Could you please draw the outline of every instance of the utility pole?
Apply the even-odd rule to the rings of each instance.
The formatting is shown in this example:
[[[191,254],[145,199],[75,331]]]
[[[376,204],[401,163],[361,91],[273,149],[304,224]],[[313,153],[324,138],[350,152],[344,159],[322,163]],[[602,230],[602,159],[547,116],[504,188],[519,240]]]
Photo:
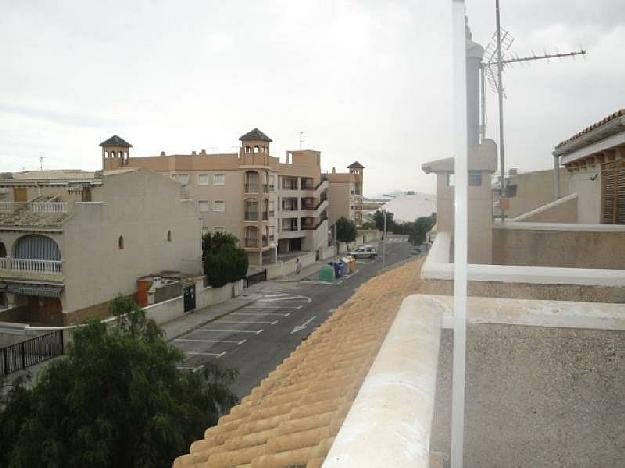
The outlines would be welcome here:
[[[383,262],[383,268],[385,265],[385,255],[386,247],[385,249],[386,244],[387,230],[387,224],[386,220],[387,216],[386,211],[384,208],[382,211],[384,215],[383,232],[382,256]]]

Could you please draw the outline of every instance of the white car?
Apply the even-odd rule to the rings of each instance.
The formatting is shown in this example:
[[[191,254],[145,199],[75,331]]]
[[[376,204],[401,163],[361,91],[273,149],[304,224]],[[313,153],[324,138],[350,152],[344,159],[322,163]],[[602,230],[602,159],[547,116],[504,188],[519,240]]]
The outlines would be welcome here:
[[[377,252],[375,248],[369,245],[365,245],[357,248],[348,254],[356,258],[374,258],[377,256]]]

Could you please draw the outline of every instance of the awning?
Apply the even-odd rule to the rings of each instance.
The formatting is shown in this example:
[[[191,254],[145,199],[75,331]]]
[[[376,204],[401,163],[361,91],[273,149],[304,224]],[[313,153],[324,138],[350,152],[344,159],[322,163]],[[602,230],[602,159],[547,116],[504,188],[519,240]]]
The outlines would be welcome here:
[[[9,293],[20,295],[28,296],[47,297],[60,298],[63,290],[63,285],[37,284],[31,284],[8,282],[0,282],[0,291],[5,291]]]

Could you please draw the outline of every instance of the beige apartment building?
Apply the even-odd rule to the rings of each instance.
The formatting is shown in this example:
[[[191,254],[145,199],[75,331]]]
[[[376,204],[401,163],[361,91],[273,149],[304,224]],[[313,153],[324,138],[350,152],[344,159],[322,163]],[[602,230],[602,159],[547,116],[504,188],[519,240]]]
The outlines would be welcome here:
[[[363,222],[363,174],[364,166],[357,161],[348,166],[348,173],[337,173],[336,168],[332,167],[332,172],[322,175],[329,181],[328,193],[328,197],[330,204],[328,212],[330,224],[333,226],[340,217],[345,217],[354,221],[357,226],[361,226]]]
[[[328,244],[328,180],[322,180],[320,151],[302,150],[287,151],[285,163],[270,154],[271,139],[257,128],[240,137],[239,153],[208,154],[205,150],[188,154],[167,155],[163,151],[159,156],[131,157],[129,153],[132,145],[117,136],[112,137],[101,144],[103,169],[110,170],[127,167],[136,167],[160,173],[178,181],[187,196],[198,208],[202,232],[219,231],[231,233],[241,240],[241,245],[248,253],[251,265],[261,265],[275,262],[278,256],[301,251],[317,252]]]
[[[93,312],[106,310],[106,303],[119,294],[130,294],[135,292],[137,278],[167,270],[193,275],[201,274],[200,226],[195,205],[191,201],[181,199],[179,185],[156,174],[143,170],[124,168],[113,171],[97,172],[71,171],[37,171],[0,174],[0,306],[10,306],[4,321],[18,321],[62,325],[91,316]]]

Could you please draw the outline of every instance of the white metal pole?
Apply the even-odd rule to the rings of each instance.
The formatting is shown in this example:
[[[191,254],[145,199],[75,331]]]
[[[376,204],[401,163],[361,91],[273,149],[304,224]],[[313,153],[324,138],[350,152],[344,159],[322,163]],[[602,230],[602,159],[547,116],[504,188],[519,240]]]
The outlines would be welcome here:
[[[501,222],[503,223],[505,219],[505,213],[503,201],[502,201],[505,196],[505,163],[504,130],[503,102],[504,92],[502,77],[503,65],[502,61],[501,26],[499,0],[496,0],[496,27],[497,49],[497,80],[499,123],[499,141],[500,163],[500,175],[501,179],[500,184],[500,200]]]
[[[454,170],[455,174],[454,201],[454,310],[453,361],[452,386],[451,456],[451,468],[463,468],[464,411],[465,405],[465,368],[466,332],[467,274],[468,235],[467,221],[468,203],[468,166],[466,94],[466,47],[465,24],[465,0],[452,0],[453,75],[454,121]]]

